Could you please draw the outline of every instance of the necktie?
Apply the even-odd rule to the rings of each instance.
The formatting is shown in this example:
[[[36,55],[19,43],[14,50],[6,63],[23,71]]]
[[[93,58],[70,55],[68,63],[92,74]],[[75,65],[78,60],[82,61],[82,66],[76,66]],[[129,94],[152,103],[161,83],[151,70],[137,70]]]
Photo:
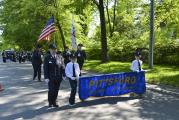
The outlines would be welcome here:
[[[139,60],[138,61],[138,66],[140,72],[141,70],[141,66]]]
[[[73,62],[73,77],[76,77],[75,70],[75,64]]]

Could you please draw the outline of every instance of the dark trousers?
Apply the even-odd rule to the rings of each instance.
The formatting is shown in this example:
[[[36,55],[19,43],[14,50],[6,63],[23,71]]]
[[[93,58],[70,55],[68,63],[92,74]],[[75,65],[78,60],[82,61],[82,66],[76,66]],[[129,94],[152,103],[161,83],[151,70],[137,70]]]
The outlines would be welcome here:
[[[58,91],[60,90],[53,90],[55,91],[49,90],[48,93],[48,99],[49,105],[56,105],[57,95],[58,97]]]
[[[48,99],[49,105],[56,105],[56,102],[58,94],[59,89],[61,82],[61,80],[57,81],[49,81],[48,85],[49,89],[48,94]]]
[[[69,101],[70,104],[74,104],[75,103],[75,99],[77,88],[77,80],[73,80],[69,79],[70,84],[71,88],[71,92],[70,96]]]
[[[37,65],[33,64],[34,73],[33,77],[33,81],[36,77],[38,73],[38,80],[41,80],[41,65]]]
[[[82,66],[83,68],[84,61],[77,61],[77,62],[79,65],[80,70],[82,70]]]
[[[19,57],[19,63],[23,62],[22,61],[22,57]]]
[[[3,62],[6,63],[6,57],[3,57]]]
[[[84,62],[78,61],[77,62],[79,65],[80,71],[80,75],[81,77],[81,72]]]

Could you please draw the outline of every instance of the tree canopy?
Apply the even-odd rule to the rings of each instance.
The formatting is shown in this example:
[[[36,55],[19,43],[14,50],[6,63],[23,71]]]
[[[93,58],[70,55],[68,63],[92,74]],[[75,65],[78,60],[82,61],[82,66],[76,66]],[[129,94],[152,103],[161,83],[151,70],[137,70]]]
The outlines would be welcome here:
[[[75,23],[76,35],[77,43],[83,43],[86,49],[100,49],[101,58],[102,62],[106,62],[109,59],[114,58],[110,55],[120,51],[126,52],[126,51],[130,52],[136,48],[144,48],[148,49],[149,39],[149,15],[150,9],[149,2],[145,0],[112,0],[4,0],[0,2],[0,27],[3,31],[2,35],[3,39],[3,46],[7,46],[15,49],[24,50],[32,50],[35,44],[37,44],[37,39],[46,23],[52,14],[55,18],[55,22],[57,29],[56,33],[52,33],[51,42],[56,41],[60,50],[66,45],[71,46],[71,32],[72,16],[73,14],[75,19]],[[178,46],[179,28],[179,16],[177,11],[179,10],[179,0],[155,0],[155,45],[158,47],[162,46],[166,46],[169,44],[173,45]],[[40,44],[46,45],[46,42]]]

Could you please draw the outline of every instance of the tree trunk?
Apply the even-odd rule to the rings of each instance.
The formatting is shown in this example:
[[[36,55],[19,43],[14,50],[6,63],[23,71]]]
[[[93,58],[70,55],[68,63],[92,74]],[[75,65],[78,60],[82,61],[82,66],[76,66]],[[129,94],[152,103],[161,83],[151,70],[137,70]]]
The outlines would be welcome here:
[[[110,37],[112,37],[112,32],[113,34],[112,30],[110,17],[109,12],[108,4],[108,0],[107,0],[106,11],[107,11],[108,21],[110,33]],[[113,26],[114,26],[114,25],[113,24]]]
[[[112,33],[114,32],[114,28],[116,17],[116,13],[115,15],[116,12],[117,0],[115,0],[114,3],[113,16],[113,26]]]
[[[65,39],[61,25],[58,19],[57,20],[57,26],[60,32],[60,33],[62,40],[63,47],[65,50],[66,42],[65,44]]]
[[[107,45],[106,30],[106,25],[105,16],[104,9],[103,0],[99,0],[99,4],[98,8],[99,8],[100,17],[101,31],[101,44],[102,48],[101,53],[101,57],[102,59],[101,58],[102,63],[107,62],[108,61],[107,52]]]
[[[65,44],[65,38],[63,33],[63,29],[62,28],[59,20],[58,17],[59,12],[57,12],[56,15],[57,26],[59,30],[62,40],[62,44],[65,51],[66,42]],[[52,1],[54,2],[54,6],[56,9],[59,8],[59,7],[56,0]]]

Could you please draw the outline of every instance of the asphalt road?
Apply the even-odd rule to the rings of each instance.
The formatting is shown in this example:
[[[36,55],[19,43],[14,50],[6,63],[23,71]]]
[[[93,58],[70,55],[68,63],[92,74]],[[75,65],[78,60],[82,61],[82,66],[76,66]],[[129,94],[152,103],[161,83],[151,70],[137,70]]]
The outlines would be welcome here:
[[[115,97],[89,98],[85,102],[81,102],[77,96],[77,102],[76,106],[72,107],[68,106],[68,100],[70,92],[69,81],[63,81],[61,85],[58,97],[58,104],[61,106],[58,108],[54,108],[48,109],[47,94],[47,84],[43,81],[44,82],[32,81],[32,67],[30,63],[21,63],[23,64],[15,63],[0,63],[0,82],[3,86],[5,90],[2,92],[0,92],[0,120],[179,120],[179,98],[169,95],[162,94],[148,90],[147,91],[145,97],[142,99],[131,98],[127,95]]]

